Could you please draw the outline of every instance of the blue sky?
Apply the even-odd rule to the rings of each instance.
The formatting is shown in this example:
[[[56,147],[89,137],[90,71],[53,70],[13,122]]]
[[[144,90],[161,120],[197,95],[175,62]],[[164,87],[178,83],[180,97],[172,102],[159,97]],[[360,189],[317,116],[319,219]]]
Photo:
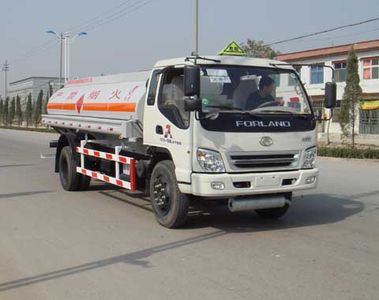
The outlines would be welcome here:
[[[193,0],[152,0],[149,4],[118,19],[88,31],[88,35],[77,39],[71,46],[71,76],[95,75],[149,69],[158,59],[188,55],[192,51],[193,7]],[[350,0],[289,0],[285,1],[275,0],[268,1],[244,0],[200,0],[200,35],[199,46],[201,54],[215,54],[231,40],[242,42],[250,38],[270,42],[379,16],[379,1],[371,0],[354,1]],[[40,45],[49,42],[54,38],[44,32],[50,28],[59,32],[83,24],[102,13],[116,7],[125,8],[138,1],[140,5],[144,0],[95,0],[89,1],[1,0],[0,39],[0,63],[6,59],[10,62],[9,82],[30,76],[58,76],[59,68],[59,44],[52,42],[45,47]],[[353,28],[276,46],[277,51],[287,52],[379,38],[379,21]],[[0,93],[3,94],[3,73],[0,73]]]

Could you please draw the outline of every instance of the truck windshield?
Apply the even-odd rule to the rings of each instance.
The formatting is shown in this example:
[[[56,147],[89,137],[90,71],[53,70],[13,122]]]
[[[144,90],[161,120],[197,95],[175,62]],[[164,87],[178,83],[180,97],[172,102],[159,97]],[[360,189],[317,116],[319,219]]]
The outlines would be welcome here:
[[[292,70],[273,68],[250,67],[240,66],[202,66],[201,71],[201,91],[200,96],[202,103],[202,111],[205,113],[216,111],[223,112],[236,112],[241,111],[253,114],[311,114],[310,106],[305,92],[297,74]]]

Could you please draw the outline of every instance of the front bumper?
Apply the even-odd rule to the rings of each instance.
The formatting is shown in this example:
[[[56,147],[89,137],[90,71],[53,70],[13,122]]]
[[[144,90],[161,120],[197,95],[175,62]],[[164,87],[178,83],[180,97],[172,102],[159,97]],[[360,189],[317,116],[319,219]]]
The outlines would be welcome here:
[[[233,173],[213,174],[193,173],[191,176],[191,184],[179,184],[179,188],[181,192],[198,196],[209,197],[229,197],[247,195],[272,194],[277,193],[283,193],[314,188],[317,186],[319,169],[315,169],[265,173],[245,173],[239,174]],[[211,186],[215,184],[223,186],[223,189],[216,189]],[[314,182],[309,182],[310,177],[314,177]],[[306,182],[308,178],[308,183]]]

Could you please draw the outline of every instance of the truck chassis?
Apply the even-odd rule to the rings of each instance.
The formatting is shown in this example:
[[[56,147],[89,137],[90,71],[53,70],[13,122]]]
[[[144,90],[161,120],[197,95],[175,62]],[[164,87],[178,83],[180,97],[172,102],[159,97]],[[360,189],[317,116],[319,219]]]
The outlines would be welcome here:
[[[135,163],[135,159],[127,156],[123,156],[119,154],[123,146],[116,146],[114,155],[113,153],[106,152],[85,148],[85,144],[93,141],[89,140],[81,140],[80,143],[80,147],[76,147],[76,152],[80,154],[80,168],[79,165],[76,169],[77,173],[108,183],[127,189],[133,192],[136,190],[136,182]],[[106,175],[99,172],[88,169],[85,168],[85,156],[89,156],[111,161],[115,163],[115,175],[113,176]],[[120,179],[120,164],[122,164],[124,170],[130,171],[124,174],[129,176],[129,181]]]

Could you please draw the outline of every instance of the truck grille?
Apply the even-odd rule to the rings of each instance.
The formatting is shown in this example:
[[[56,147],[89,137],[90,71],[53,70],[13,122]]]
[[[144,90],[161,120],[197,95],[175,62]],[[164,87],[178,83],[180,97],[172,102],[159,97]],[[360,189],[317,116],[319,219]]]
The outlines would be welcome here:
[[[259,152],[261,153],[230,154],[230,162],[233,167],[241,169],[253,169],[260,168],[258,169],[275,168],[287,168],[289,167],[294,168],[298,165],[299,157],[299,152],[289,152],[285,153],[281,152],[273,152],[265,153]]]

